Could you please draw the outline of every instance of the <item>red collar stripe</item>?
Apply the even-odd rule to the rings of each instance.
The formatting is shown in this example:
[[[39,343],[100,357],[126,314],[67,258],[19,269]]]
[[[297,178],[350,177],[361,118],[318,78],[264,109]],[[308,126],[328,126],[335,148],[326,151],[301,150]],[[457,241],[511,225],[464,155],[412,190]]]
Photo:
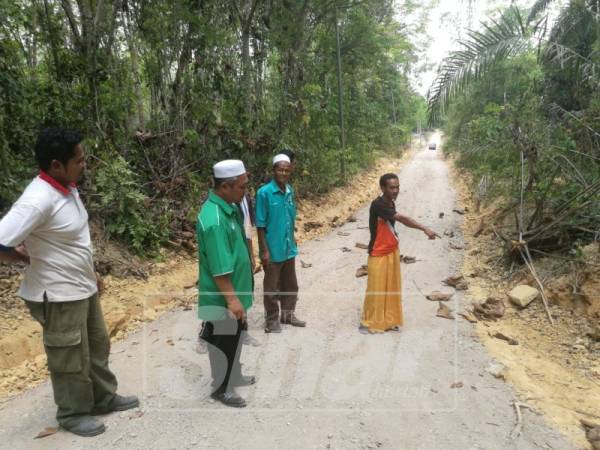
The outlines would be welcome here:
[[[70,190],[61,184],[54,178],[52,177],[44,171],[40,169],[39,178],[48,183],[53,187],[60,192],[65,195],[69,195],[71,194]]]

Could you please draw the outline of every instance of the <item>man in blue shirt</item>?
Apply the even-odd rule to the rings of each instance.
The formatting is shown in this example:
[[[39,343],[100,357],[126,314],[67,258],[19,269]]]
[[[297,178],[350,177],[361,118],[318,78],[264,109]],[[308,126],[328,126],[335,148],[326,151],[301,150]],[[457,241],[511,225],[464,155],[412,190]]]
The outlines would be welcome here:
[[[299,320],[294,313],[297,300],[298,286],[295,268],[295,261],[298,251],[294,236],[294,227],[296,215],[296,207],[293,188],[288,183],[292,169],[290,158],[286,155],[278,154],[273,159],[273,179],[258,190],[256,198],[256,223],[259,245],[259,254],[265,272],[264,283],[265,332],[281,333],[280,323],[301,327],[306,326],[306,322]],[[281,302],[281,318],[279,304]]]

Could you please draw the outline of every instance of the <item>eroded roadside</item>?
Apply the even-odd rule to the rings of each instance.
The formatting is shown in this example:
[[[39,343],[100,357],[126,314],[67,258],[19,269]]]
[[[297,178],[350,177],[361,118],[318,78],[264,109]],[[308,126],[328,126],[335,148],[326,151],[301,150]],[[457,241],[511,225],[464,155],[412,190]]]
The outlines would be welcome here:
[[[550,304],[549,308],[556,325],[551,326],[540,298],[523,309],[516,307],[508,300],[507,293],[516,285],[524,284],[537,287],[534,279],[525,267],[513,266],[512,271],[503,256],[503,244],[490,227],[500,209],[492,205],[484,206],[477,212],[475,195],[471,191],[462,171],[458,177],[458,169],[454,166],[454,182],[464,214],[463,231],[465,242],[465,252],[462,272],[468,280],[469,286],[465,299],[473,305],[483,303],[489,296],[502,299],[506,307],[503,317],[495,321],[479,320],[476,326],[477,334],[492,356],[501,364],[498,375],[514,386],[522,402],[542,414],[563,433],[581,448],[591,448],[581,420],[600,424],[600,338],[594,332],[600,324],[600,256],[598,243],[584,248],[583,263],[571,260],[570,255],[536,260],[536,268],[544,284]],[[513,346],[505,340],[494,337],[499,335],[514,339],[518,344]]]

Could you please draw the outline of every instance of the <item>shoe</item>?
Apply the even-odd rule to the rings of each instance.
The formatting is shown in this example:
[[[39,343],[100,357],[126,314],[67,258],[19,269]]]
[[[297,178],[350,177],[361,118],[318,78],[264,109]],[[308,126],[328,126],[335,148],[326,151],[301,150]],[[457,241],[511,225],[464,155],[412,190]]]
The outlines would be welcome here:
[[[386,331],[382,330],[374,329],[371,329],[363,325],[360,325],[358,331],[359,329],[359,333],[366,335],[378,334],[382,334]]]
[[[273,321],[267,321],[265,328],[265,332],[268,333],[281,333],[281,327],[279,321],[275,320],[271,320]]]
[[[75,416],[66,418],[60,420],[60,427],[67,431],[79,436],[88,437],[95,436],[103,433],[106,429],[104,424],[99,420],[88,415],[81,416]]]
[[[244,375],[240,375],[236,377],[232,377],[231,382],[230,380],[231,385],[238,387],[248,386],[253,385],[256,383],[256,378],[253,376]]]
[[[111,412],[118,411],[123,411],[135,408],[139,406],[139,400],[137,396],[122,396],[117,393],[109,403],[108,408],[93,408],[91,414],[94,415],[107,414]]]
[[[211,396],[214,400],[218,401],[227,406],[239,408],[247,406],[245,400],[241,397],[233,390],[229,390],[224,392],[214,392]]]
[[[261,344],[256,338],[252,337],[249,333],[245,332],[243,335],[242,342],[243,345],[254,346],[252,347],[257,347],[261,346]]]
[[[288,312],[290,313],[282,314],[281,321],[282,324],[288,324],[297,327],[304,327],[306,326],[306,322],[299,319],[295,316],[294,312]]]
[[[139,400],[137,396],[123,396],[116,394],[112,401],[110,402],[109,407],[111,411],[123,411],[139,407]]]

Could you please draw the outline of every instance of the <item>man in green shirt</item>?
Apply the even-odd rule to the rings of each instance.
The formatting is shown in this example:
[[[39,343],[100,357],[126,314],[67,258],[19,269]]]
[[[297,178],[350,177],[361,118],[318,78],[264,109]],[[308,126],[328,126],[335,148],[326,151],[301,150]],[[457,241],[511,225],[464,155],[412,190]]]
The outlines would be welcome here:
[[[259,189],[256,199],[256,223],[259,245],[259,253],[265,274],[264,285],[265,331],[269,333],[281,333],[280,323],[301,327],[306,326],[306,322],[299,319],[295,315],[298,287],[295,266],[295,259],[298,253],[294,235],[294,227],[296,215],[296,207],[293,189],[288,183],[292,169],[290,158],[283,154],[278,154],[273,159],[273,179]],[[279,309],[281,303],[281,319]]]
[[[199,258],[199,316],[204,322],[201,336],[207,343],[213,381],[213,391],[211,397],[229,406],[238,407],[246,407],[246,401],[235,392],[234,387],[255,384],[255,377],[241,375],[240,357],[241,347],[240,337],[246,320],[247,310],[251,307],[253,299],[253,285],[250,258],[243,227],[242,219],[236,203],[240,202],[245,194],[248,178],[242,160],[226,160],[218,163],[213,167],[214,189],[210,191],[207,201],[203,205],[198,216],[197,231]]]

